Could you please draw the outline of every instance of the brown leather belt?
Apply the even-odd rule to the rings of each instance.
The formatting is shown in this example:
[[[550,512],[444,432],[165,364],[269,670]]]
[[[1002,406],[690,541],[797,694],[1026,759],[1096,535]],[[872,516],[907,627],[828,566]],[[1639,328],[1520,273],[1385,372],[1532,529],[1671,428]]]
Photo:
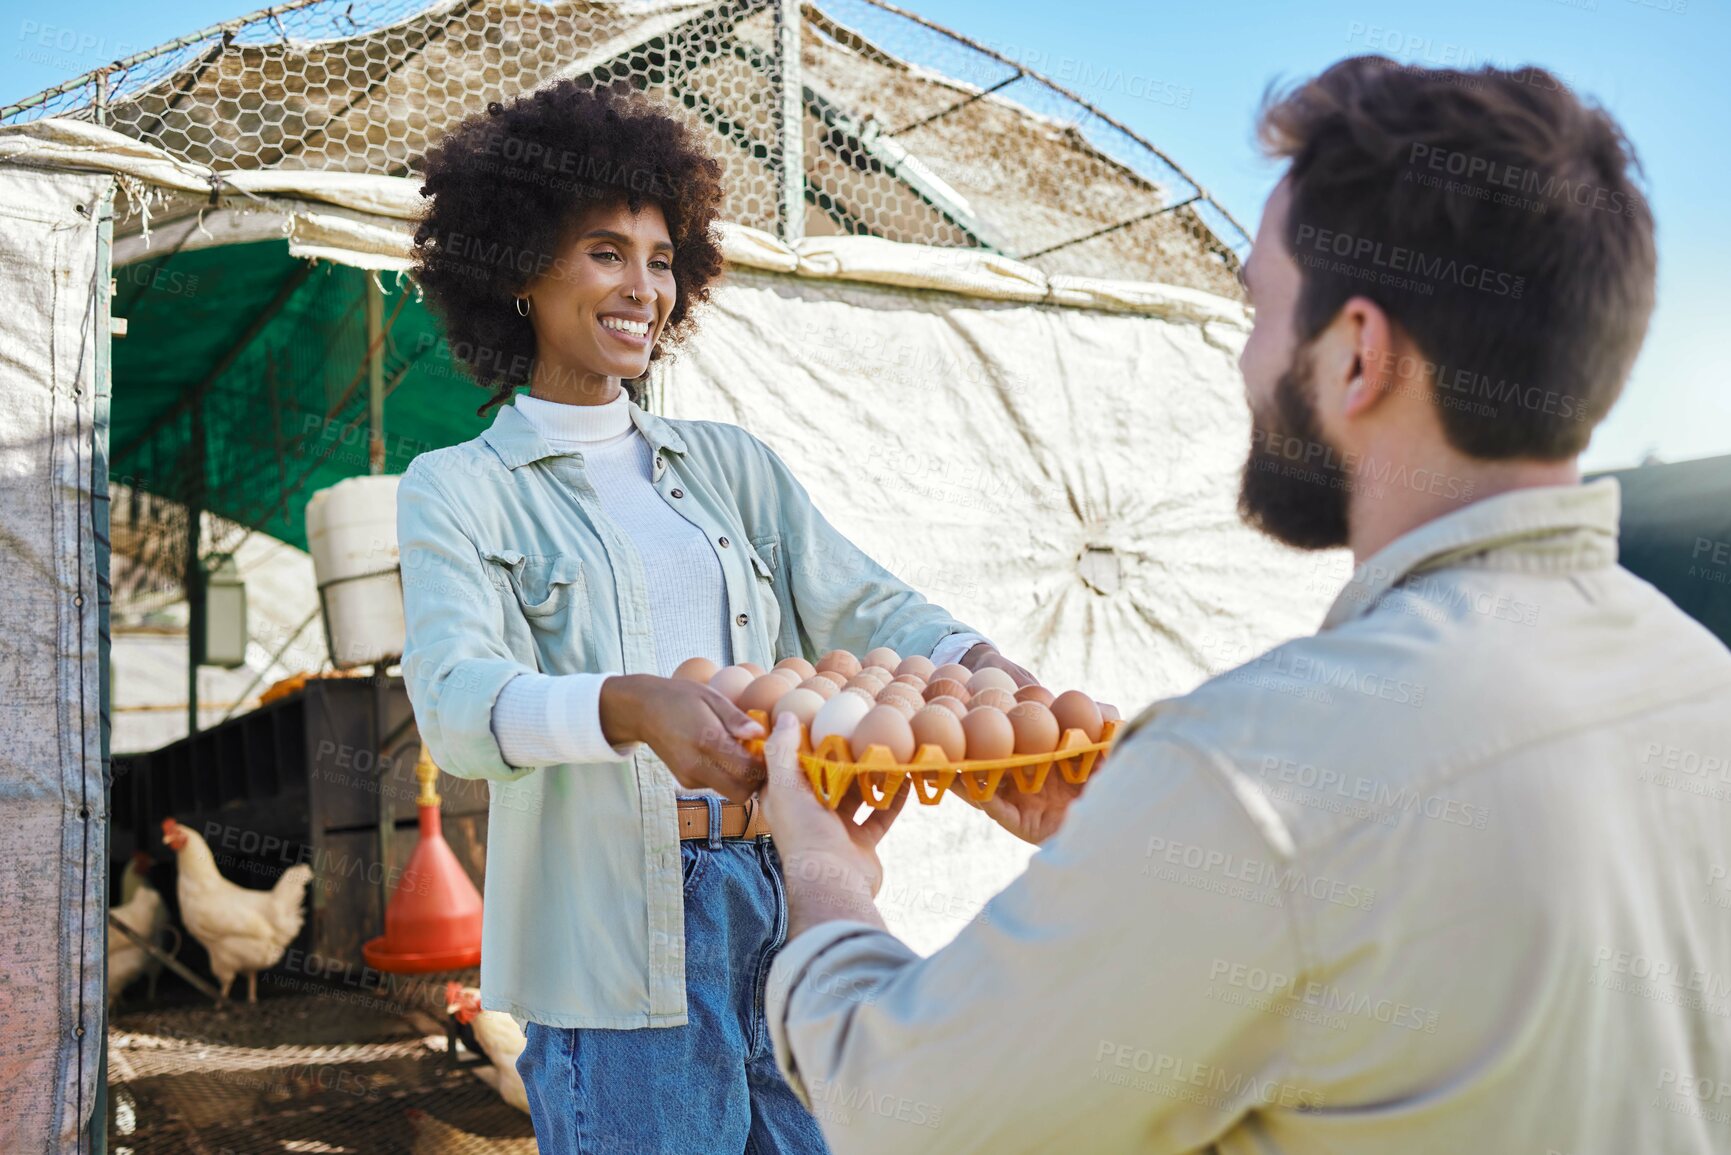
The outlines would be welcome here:
[[[757,798],[743,803],[723,801],[720,806],[721,816],[720,839],[751,839],[771,834]],[[680,840],[708,839],[710,835],[709,804],[699,799],[681,799],[676,802]]]

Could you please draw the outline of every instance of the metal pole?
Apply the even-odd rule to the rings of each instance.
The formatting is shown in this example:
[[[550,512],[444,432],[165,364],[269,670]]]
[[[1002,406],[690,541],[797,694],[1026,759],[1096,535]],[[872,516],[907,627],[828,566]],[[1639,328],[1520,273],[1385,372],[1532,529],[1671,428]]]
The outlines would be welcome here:
[[[369,444],[369,472],[376,476],[385,471],[384,419],[382,291],[375,272],[366,271],[366,314],[368,349],[368,386],[370,431]]]
[[[804,239],[805,195],[803,134],[804,106],[801,60],[801,0],[777,0],[776,17],[777,52],[780,86],[777,128],[781,150],[779,219],[781,239],[790,246],[796,246]]]
[[[205,591],[200,560],[201,532],[206,462],[202,397],[189,409],[191,478],[185,505],[187,520],[185,583],[189,610],[188,627],[188,737],[199,733],[198,705],[198,672],[206,621]]]
[[[223,1001],[217,988],[201,979],[183,963],[129,927],[110,910],[107,916],[109,926],[119,931],[148,955],[176,973],[196,989],[219,1003]]]
[[[394,864],[395,810],[394,800],[385,778],[385,713],[389,702],[387,670],[385,663],[375,663],[372,669],[374,696],[371,733],[374,754],[373,767],[376,774],[378,827],[376,841],[380,873],[380,928],[384,926],[384,919],[393,890],[391,877]]]

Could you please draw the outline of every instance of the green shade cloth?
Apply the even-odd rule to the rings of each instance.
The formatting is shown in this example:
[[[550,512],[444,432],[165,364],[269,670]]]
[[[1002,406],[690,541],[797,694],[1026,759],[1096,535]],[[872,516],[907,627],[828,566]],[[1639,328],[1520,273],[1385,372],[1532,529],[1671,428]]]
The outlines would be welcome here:
[[[198,397],[204,454],[202,506],[208,511],[305,549],[304,507],[313,492],[368,470],[366,297],[371,272],[328,262],[313,264],[291,257],[286,240],[216,247],[158,257],[115,269],[114,315],[128,321],[128,335],[113,342],[112,476],[117,481],[177,502],[194,498],[198,470],[193,399]],[[383,296],[386,472],[399,473],[420,453],[473,438],[488,424],[474,412],[487,396],[450,357],[441,327],[406,277],[382,273]]]

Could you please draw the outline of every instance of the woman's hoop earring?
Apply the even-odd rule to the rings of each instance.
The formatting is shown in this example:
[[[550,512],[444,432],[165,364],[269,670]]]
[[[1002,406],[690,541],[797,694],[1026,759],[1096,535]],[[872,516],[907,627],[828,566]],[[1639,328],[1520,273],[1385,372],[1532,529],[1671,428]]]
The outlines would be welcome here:
[[[517,297],[515,300],[515,307],[518,315],[525,318],[529,316],[530,310],[530,303],[527,298]]]

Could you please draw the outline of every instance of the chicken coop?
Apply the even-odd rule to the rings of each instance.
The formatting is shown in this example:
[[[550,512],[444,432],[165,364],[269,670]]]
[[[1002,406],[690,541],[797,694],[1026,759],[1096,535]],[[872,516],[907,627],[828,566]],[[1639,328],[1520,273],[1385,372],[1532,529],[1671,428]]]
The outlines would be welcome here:
[[[1204,186],[1156,145],[1019,61],[879,0],[296,0],[185,35],[0,110],[0,262],[19,289],[0,323],[0,396],[17,419],[0,457],[9,550],[3,587],[16,627],[0,638],[10,686],[3,810],[25,837],[0,885],[6,910],[54,910],[17,938],[29,996],[0,1004],[0,1020],[50,1004],[67,1030],[29,1034],[8,1021],[5,1073],[17,1149],[449,1151],[526,1150],[527,1121],[464,1068],[437,989],[355,980],[356,946],[378,932],[383,890],[367,878],[321,900],[320,862],[393,865],[414,836],[380,785],[419,743],[388,669],[349,690],[298,626],[258,630],[275,606],[257,604],[229,719],[202,725],[195,662],[183,663],[190,734],[154,748],[111,753],[111,635],[181,601],[189,637],[207,620],[209,576],[261,537],[304,552],[310,496],[350,477],[400,473],[417,454],[474,437],[480,400],[408,274],[421,157],[446,128],[485,106],[563,77],[632,84],[697,128],[726,172],[725,277],[690,341],[651,377],[650,406],[665,415],[742,423],[786,459],[830,519],[886,566],[1055,682],[1086,686],[1132,710],[1314,626],[1345,567],[1277,547],[1239,524],[1233,501],[1248,432],[1235,361],[1249,326],[1236,275],[1249,238]],[[227,862],[242,884],[264,889],[287,867],[283,844],[311,849],[313,899],[288,960],[264,974],[260,1006],[214,1011],[168,973],[163,1001],[126,993],[105,1023],[103,918],[129,855],[142,850],[157,885],[174,882],[157,825],[171,815],[193,830],[240,834]],[[1021,867],[1026,849],[959,806],[921,813],[887,856],[886,919],[920,950],[942,945]],[[445,781],[447,832],[477,881],[485,872],[484,797]],[[264,706],[254,692],[298,654],[303,686]],[[338,787],[323,743],[369,755]]]

